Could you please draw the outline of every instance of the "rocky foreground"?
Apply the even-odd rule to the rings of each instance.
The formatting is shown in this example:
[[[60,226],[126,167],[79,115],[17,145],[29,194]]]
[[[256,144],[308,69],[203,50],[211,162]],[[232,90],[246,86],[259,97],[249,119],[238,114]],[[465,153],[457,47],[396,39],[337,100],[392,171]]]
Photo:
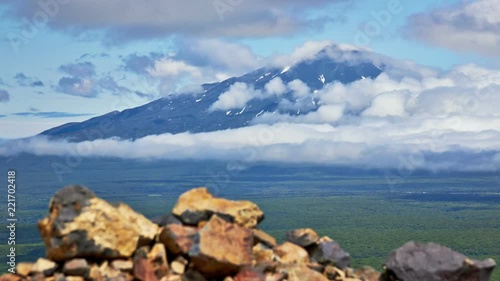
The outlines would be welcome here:
[[[351,257],[337,242],[328,237],[320,237],[313,229],[297,229],[286,232],[286,242],[278,245],[276,239],[258,228],[258,224],[264,217],[262,210],[255,204],[249,201],[232,201],[214,197],[204,188],[197,188],[182,194],[171,213],[152,222],[123,204],[113,205],[99,198],[90,190],[81,186],[69,186],[58,191],[51,200],[47,217],[38,222],[38,226],[46,248],[46,258],[40,258],[34,263],[18,263],[16,273],[1,275],[0,280],[36,280],[75,281],[80,280],[207,281],[211,280],[232,281],[362,281],[390,280],[413,281],[488,281],[496,263],[491,259],[481,261],[473,260],[448,248],[432,243],[409,242],[392,252],[387,259],[381,273],[370,267],[350,268]]]

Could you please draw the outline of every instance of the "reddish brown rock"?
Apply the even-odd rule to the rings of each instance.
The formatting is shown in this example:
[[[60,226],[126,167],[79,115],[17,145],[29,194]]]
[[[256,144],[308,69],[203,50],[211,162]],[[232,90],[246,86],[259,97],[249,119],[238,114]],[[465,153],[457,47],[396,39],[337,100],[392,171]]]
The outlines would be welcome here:
[[[286,242],[278,246],[273,249],[274,253],[278,256],[281,263],[286,264],[290,264],[301,263],[305,264],[309,262],[309,256],[306,250],[290,242]]]
[[[160,232],[158,240],[165,245],[168,250],[175,255],[187,254],[194,243],[194,240],[193,240],[198,232],[198,228],[174,224],[169,224],[164,227]]]
[[[265,277],[264,274],[261,273],[254,270],[250,269],[247,268],[242,270],[234,277],[234,281],[265,281]]]
[[[317,233],[312,229],[308,228],[301,228],[303,229],[299,229],[288,231],[286,234],[286,240],[292,243],[302,247],[306,247],[316,243],[319,239],[319,237]]]
[[[203,228],[199,230],[199,234],[198,243],[192,247],[189,254],[191,262],[196,269],[210,278],[215,277],[222,277],[235,274],[242,267],[251,265],[252,261],[252,246],[253,242],[252,231],[250,230],[228,222],[216,216],[212,216],[209,222]]]
[[[148,247],[142,247],[137,250],[134,256],[134,264],[133,269],[134,277],[139,280],[146,281],[154,281],[159,280],[168,274],[168,268],[167,257],[164,245],[160,243],[156,243],[151,249],[150,251]]]
[[[50,215],[38,222],[38,227],[46,247],[46,253],[48,258],[55,261],[63,261],[73,258],[89,258],[112,259],[127,257],[131,257],[138,245],[150,243],[154,239],[157,232],[158,226],[134,211],[126,205],[122,204],[114,206],[101,199],[97,198],[93,192],[83,186],[69,186],[60,190],[52,197],[49,208]]]
[[[233,201],[214,197],[205,187],[190,190],[180,196],[178,201],[174,208],[172,213],[181,219],[185,224],[196,225],[202,221],[208,221],[212,215],[216,214],[220,217],[226,220],[247,228],[254,228],[263,218],[264,214],[257,205],[249,201]]]
[[[22,277],[17,275],[8,273],[9,274],[4,274],[0,276],[0,281],[19,281],[23,278]]]
[[[82,276],[87,277],[90,271],[90,269],[89,265],[85,259],[73,259],[65,262],[63,268],[63,272],[65,275],[78,276]]]
[[[359,268],[354,271],[354,274],[361,279],[365,281],[378,281],[380,277],[380,272],[377,271],[373,268],[368,266],[364,266],[364,267]]]
[[[254,245],[258,243],[261,243],[265,245],[270,248],[277,246],[277,243],[275,238],[274,237],[259,229],[252,229],[254,238]]]

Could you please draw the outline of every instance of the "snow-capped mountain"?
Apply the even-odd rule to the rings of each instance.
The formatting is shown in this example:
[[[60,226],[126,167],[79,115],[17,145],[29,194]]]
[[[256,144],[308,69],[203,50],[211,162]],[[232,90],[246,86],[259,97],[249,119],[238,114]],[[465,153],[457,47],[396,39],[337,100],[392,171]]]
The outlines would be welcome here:
[[[56,138],[66,138],[73,141],[93,140],[102,138],[117,137],[124,139],[135,139],[150,135],[167,133],[196,132],[207,132],[248,126],[254,119],[267,112],[278,112],[284,114],[295,115],[304,114],[318,109],[318,104],[310,96],[306,106],[299,109],[282,104],[293,104],[297,99],[291,91],[278,95],[265,95],[260,98],[251,99],[239,108],[233,108],[226,110],[213,110],[212,105],[236,83],[244,83],[254,91],[265,91],[268,83],[276,78],[280,78],[285,85],[295,80],[299,80],[306,84],[312,92],[319,90],[329,83],[336,82],[347,84],[364,78],[375,78],[383,72],[383,66],[379,66],[366,59],[352,59],[363,55],[358,50],[342,51],[342,58],[333,56],[326,49],[316,55],[314,59],[301,61],[286,67],[267,67],[259,69],[239,77],[233,77],[221,82],[202,85],[203,89],[200,93],[192,94],[174,95],[156,100],[142,106],[122,111],[116,111],[78,123],[69,123],[45,131],[40,134]]]

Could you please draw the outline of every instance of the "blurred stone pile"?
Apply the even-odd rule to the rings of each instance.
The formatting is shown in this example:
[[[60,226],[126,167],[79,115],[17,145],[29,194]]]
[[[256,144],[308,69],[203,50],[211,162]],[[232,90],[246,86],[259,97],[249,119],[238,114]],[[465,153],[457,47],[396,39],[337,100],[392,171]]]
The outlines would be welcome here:
[[[34,263],[18,263],[15,274],[4,274],[0,280],[31,280],[78,281],[82,280],[205,281],[215,280],[228,281],[362,281],[390,280],[419,281],[473,280],[488,281],[495,264],[494,260],[474,261],[445,247],[433,243],[425,244],[409,242],[390,254],[381,273],[370,267],[355,269],[350,268],[350,255],[342,249],[338,243],[328,237],[320,237],[313,229],[299,229],[286,232],[286,242],[278,245],[275,238],[256,227],[265,215],[257,205],[249,201],[232,201],[212,196],[205,188],[193,189],[181,195],[171,213],[152,222],[123,204],[113,205],[99,198],[90,190],[81,186],[70,186],[60,190],[51,199],[48,216],[39,222],[38,226],[46,248],[46,258],[40,258]]]

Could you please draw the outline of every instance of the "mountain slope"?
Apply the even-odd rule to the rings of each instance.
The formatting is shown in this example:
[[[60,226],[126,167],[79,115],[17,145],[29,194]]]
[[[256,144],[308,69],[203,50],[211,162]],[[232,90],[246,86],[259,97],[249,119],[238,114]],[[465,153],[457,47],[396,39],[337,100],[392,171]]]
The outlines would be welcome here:
[[[202,85],[205,91],[194,95],[179,95],[159,99],[142,106],[122,111],[116,111],[78,123],[70,123],[50,129],[41,133],[52,138],[65,138],[72,141],[92,140],[113,137],[118,137],[124,139],[135,139],[154,134],[190,132],[207,132],[247,126],[257,116],[266,112],[277,112],[297,115],[317,110],[318,106],[313,98],[304,111],[281,108],[279,104],[287,99],[291,101],[295,98],[289,92],[282,96],[268,96],[264,98],[250,100],[244,107],[232,110],[209,110],[210,106],[216,102],[221,94],[225,93],[234,83],[241,82],[251,86],[256,90],[263,90],[272,79],[279,77],[286,84],[297,79],[301,80],[313,91],[321,89],[325,84],[336,82],[347,84],[365,78],[375,78],[383,72],[382,68],[366,60],[332,58],[326,50],[317,54],[315,59],[299,62],[289,67],[281,68],[272,67],[262,68],[239,77],[234,77],[218,83]],[[344,51],[351,58],[363,55],[357,51]]]

